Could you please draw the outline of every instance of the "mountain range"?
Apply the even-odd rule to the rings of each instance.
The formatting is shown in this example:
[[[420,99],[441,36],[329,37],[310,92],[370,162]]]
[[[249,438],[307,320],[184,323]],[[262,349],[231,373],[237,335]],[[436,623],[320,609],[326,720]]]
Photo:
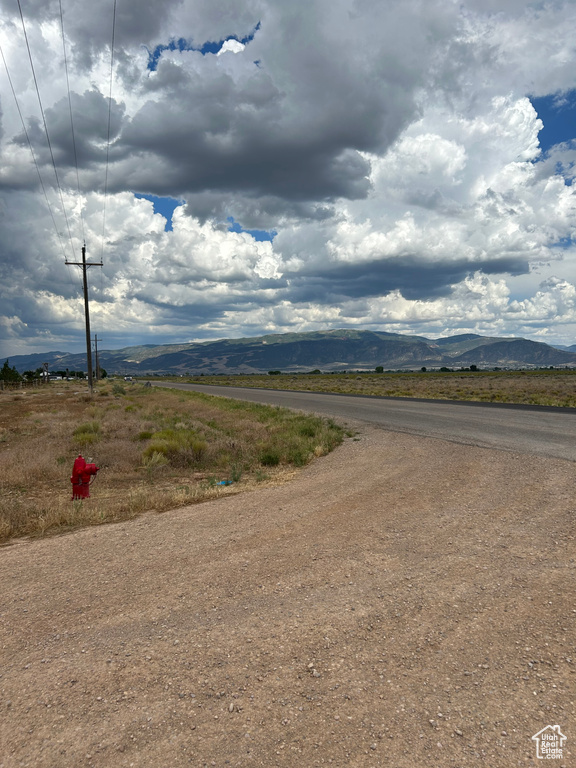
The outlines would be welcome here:
[[[446,367],[457,368],[470,366],[507,368],[576,367],[576,346],[560,348],[522,338],[487,337],[473,333],[435,339],[413,335],[350,329],[266,335],[261,337],[163,345],[146,345],[99,351],[99,364],[110,374],[135,375],[173,374],[260,373],[273,369],[289,372],[304,372],[314,369],[332,371],[371,369],[381,365],[385,370],[405,370]],[[86,370],[86,354],[49,352],[40,354],[16,355],[9,358],[9,364],[19,371],[34,370],[47,363],[50,370]],[[7,359],[1,358],[0,365]]]

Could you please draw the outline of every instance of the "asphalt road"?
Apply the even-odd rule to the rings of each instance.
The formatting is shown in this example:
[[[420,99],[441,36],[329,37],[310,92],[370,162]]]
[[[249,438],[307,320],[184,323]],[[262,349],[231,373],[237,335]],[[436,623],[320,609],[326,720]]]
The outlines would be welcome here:
[[[361,421],[391,431],[442,439],[469,445],[576,461],[576,410],[534,406],[513,406],[497,404],[385,398],[315,393],[185,384],[161,384],[170,387],[280,406],[332,416],[340,421]]]

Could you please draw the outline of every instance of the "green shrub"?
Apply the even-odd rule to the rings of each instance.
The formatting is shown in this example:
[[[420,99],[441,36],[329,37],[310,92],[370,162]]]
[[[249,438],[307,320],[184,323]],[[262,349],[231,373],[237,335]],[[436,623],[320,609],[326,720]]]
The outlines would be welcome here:
[[[76,436],[90,433],[95,434],[99,434],[101,429],[99,422],[95,421],[91,421],[80,425],[74,430],[73,435]]]
[[[273,449],[265,449],[260,455],[260,463],[264,466],[277,466],[280,462],[280,454],[277,450]]]
[[[194,430],[188,429],[177,429],[169,428],[154,433],[150,436],[151,442],[145,449],[143,453],[143,461],[148,460],[155,452],[166,458],[167,463],[174,467],[186,467],[200,464],[205,455],[207,448],[207,443],[198,437]]]
[[[76,428],[73,433],[74,440],[80,447],[87,447],[93,444],[99,440],[101,428],[99,422],[95,421],[91,421],[83,424]]]
[[[308,461],[309,453],[301,447],[293,447],[288,453],[286,457],[287,461],[295,466],[300,467],[305,466]]]
[[[242,468],[237,465],[232,465],[230,469],[230,478],[232,482],[239,482],[241,478],[242,474]]]
[[[162,455],[166,458],[169,451],[169,446],[167,442],[154,441],[144,450],[142,456],[145,464],[154,454]]]
[[[152,469],[158,467],[165,466],[169,463],[167,459],[161,452],[153,451],[152,453],[144,457],[144,464],[148,469]]]

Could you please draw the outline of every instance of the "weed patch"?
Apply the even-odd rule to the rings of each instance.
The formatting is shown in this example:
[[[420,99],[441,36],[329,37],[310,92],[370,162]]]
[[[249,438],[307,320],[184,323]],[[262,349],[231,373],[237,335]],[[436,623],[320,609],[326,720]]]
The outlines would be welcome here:
[[[92,421],[87,423],[82,424],[74,430],[73,435],[74,440],[79,448],[86,448],[94,444],[99,440],[101,431],[100,424],[96,421]]]
[[[264,466],[270,467],[277,466],[280,462],[281,457],[279,451],[271,449],[268,449],[263,451],[260,455],[260,463]]]

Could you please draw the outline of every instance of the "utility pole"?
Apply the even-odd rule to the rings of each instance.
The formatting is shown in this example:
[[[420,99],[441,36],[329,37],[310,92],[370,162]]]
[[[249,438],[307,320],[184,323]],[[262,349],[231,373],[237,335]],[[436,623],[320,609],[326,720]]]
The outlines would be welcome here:
[[[95,349],[95,375],[96,381],[100,381],[100,371],[98,351],[98,339],[96,334],[94,339]]]
[[[92,359],[91,340],[89,310],[88,290],[87,275],[87,269],[91,266],[103,266],[102,262],[92,263],[86,261],[86,247],[84,243],[82,247],[82,262],[71,262],[65,261],[66,265],[75,265],[81,267],[83,272],[83,288],[85,308],[86,341],[87,353],[88,379],[88,383],[90,394],[93,395],[93,380]]]

